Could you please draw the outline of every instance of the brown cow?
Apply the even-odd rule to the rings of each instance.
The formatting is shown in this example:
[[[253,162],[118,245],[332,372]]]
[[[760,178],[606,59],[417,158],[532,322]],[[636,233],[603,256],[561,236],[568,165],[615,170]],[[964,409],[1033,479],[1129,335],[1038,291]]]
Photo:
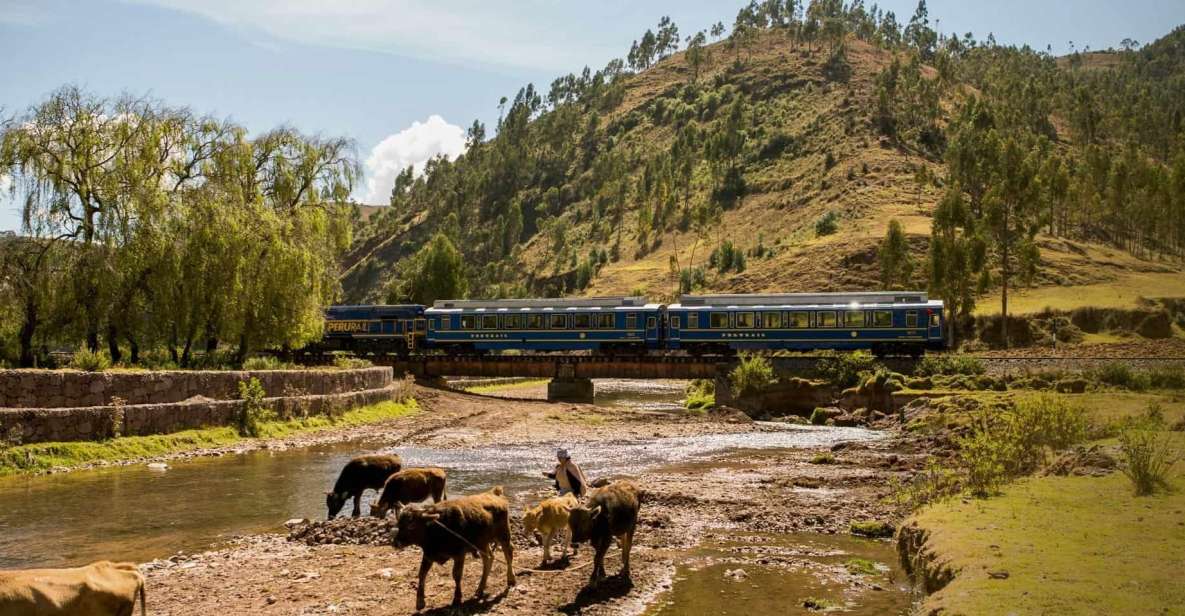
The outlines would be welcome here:
[[[361,516],[361,498],[364,492],[369,489],[380,491],[389,477],[401,470],[402,464],[399,455],[363,455],[351,459],[341,471],[332,491],[326,493],[326,503],[328,511],[328,519],[335,518],[349,498],[353,498],[352,517]]]
[[[142,615],[146,615],[144,577],[135,564],[100,561],[83,567],[64,569],[44,569],[0,571],[0,616],[132,616],[138,596]]]
[[[416,468],[401,471],[388,478],[378,501],[371,506],[370,512],[372,516],[382,518],[386,516],[393,509],[397,517],[404,504],[417,503],[431,497],[434,503],[438,503],[446,497],[446,471],[439,468]]]
[[[621,575],[629,579],[629,557],[640,506],[639,490],[630,481],[617,481],[591,491],[585,505],[573,508],[569,513],[569,524],[572,543],[590,542],[595,550],[594,565],[590,582],[594,585],[605,577],[604,557],[614,538],[617,538],[623,553],[622,558],[623,564]]]
[[[453,576],[455,583],[453,606],[461,604],[461,584],[465,555],[469,553],[482,558],[483,569],[476,595],[481,598],[484,594],[487,580],[493,561],[492,544],[500,544],[506,561],[508,587],[514,586],[513,558],[509,522],[509,505],[500,486],[488,492],[445,501],[426,507],[407,507],[400,513],[393,543],[397,549],[412,545],[420,546],[423,552],[420,566],[415,609],[423,609],[426,577],[433,564],[441,564],[453,559]]]
[[[546,565],[550,559],[550,545],[555,534],[568,528],[569,511],[579,505],[579,501],[572,492],[564,495],[547,499],[524,513],[523,522],[525,534],[532,535],[537,531],[543,535],[542,541],[544,549],[543,564]],[[562,549],[561,558],[566,558],[568,550],[571,544],[570,532]]]

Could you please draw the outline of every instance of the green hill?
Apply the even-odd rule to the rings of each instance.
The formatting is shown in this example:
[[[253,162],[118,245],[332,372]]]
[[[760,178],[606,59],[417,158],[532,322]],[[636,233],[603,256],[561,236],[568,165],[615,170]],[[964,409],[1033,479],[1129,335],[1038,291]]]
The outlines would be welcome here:
[[[1039,289],[1115,282],[1137,296],[1185,287],[1180,258],[1185,242],[1185,61],[1185,28],[1139,50],[1059,57],[972,39],[938,37],[918,15],[903,29],[878,12],[824,0],[792,19],[755,5],[741,11],[729,37],[649,62],[639,58],[555,80],[547,94],[528,85],[506,104],[495,132],[474,124],[467,153],[454,161],[434,160],[422,176],[400,178],[389,209],[359,223],[343,274],[344,300],[424,299],[409,282],[423,275],[416,255],[437,232],[446,235],[462,254],[467,293],[474,296],[644,293],[669,298],[682,289],[740,292],[868,289],[882,286],[878,250],[891,218],[901,222],[916,266],[905,286],[925,287],[933,209],[956,186],[976,211],[975,169],[950,169],[952,159],[976,160],[974,110],[991,119],[991,130],[1028,148],[1035,169],[1031,219],[1017,243],[1031,242],[1038,260],[1012,283]],[[1000,284],[998,248],[989,243],[976,288],[988,302]],[[986,204],[978,216],[986,224],[991,215]]]

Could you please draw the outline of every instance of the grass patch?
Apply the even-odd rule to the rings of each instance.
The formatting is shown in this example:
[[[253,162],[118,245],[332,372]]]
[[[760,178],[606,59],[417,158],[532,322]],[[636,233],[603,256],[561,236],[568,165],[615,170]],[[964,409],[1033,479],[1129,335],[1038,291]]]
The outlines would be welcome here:
[[[1010,484],[999,497],[987,500],[948,500],[925,509],[914,518],[930,534],[926,546],[939,559],[960,572],[945,589],[926,598],[918,613],[995,614],[1005,607],[1035,614],[1159,614],[1185,604],[1185,584],[1181,584],[1182,555],[1185,551],[1185,533],[1180,512],[1185,509],[1185,491],[1174,491],[1136,499],[1125,476],[1115,473],[1102,477],[1032,477]],[[987,572],[1008,572],[1007,579],[993,579]],[[1178,449],[1185,441],[1185,435],[1174,433]],[[1177,468],[1172,475],[1175,482],[1185,479]]]
[[[851,522],[849,528],[849,532],[854,535],[873,538],[878,538],[891,537],[894,533],[894,528],[892,524],[877,520],[861,520]]]
[[[224,447],[250,439],[239,435],[236,426],[226,426],[183,431],[164,435],[122,437],[99,442],[36,443],[0,449],[0,476],[43,471],[56,467],[70,467],[101,462],[114,462],[159,456],[206,448]],[[260,438],[277,438],[337,428],[347,428],[405,417],[419,411],[414,399],[403,402],[385,402],[360,408],[346,412],[336,419],[320,416],[301,419],[262,421],[256,427]]]
[[[1097,284],[1070,286],[1060,285],[1020,290],[1009,295],[1009,312],[1016,315],[1040,312],[1048,308],[1068,311],[1076,308],[1085,307],[1131,309],[1140,307],[1141,298],[1178,297],[1185,286],[1185,273],[1140,272],[1120,275],[1114,280]],[[975,313],[980,315],[997,314],[1001,306],[999,294],[982,297],[977,303]]]
[[[463,391],[475,394],[486,394],[500,392],[514,389],[536,387],[547,384],[550,379],[529,379],[527,380],[521,380],[505,383],[496,383],[462,388]]]
[[[868,559],[854,557],[847,560],[844,564],[847,571],[853,575],[875,575],[880,573],[876,563]]]
[[[687,397],[684,401],[684,406],[688,411],[703,412],[715,405],[715,386],[714,381],[707,379],[697,379],[689,383],[685,391]]]
[[[826,465],[835,464],[837,461],[834,455],[829,452],[823,452],[814,455],[810,461],[811,464],[819,464]]]

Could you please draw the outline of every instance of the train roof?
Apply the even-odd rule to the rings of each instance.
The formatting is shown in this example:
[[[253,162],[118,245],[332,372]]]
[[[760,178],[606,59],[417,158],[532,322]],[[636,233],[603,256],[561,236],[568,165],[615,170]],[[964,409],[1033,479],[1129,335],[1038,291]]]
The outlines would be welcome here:
[[[617,296],[613,297],[511,299],[501,300],[437,300],[431,309],[433,312],[470,310],[479,311],[505,311],[514,310],[527,311],[534,310],[623,309],[660,308],[661,304],[647,303],[645,298],[636,296]]]
[[[854,292],[850,293],[748,294],[688,295],[681,295],[680,303],[671,305],[670,309],[690,309],[739,308],[743,307],[758,308],[788,308],[813,309],[817,308],[838,309],[850,308],[918,306],[929,307],[942,307],[942,300],[930,300],[925,292]]]

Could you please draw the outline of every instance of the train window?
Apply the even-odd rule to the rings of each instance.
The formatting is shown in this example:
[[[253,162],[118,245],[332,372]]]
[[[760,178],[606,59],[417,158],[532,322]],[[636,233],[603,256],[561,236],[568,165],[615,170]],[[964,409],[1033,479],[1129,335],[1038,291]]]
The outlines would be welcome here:
[[[687,319],[687,329],[697,329],[700,327],[699,314],[698,312],[689,312]]]
[[[845,327],[863,327],[865,322],[865,315],[863,311],[846,311],[844,314],[844,323]]]
[[[472,315],[461,315],[461,329],[466,330],[470,330],[474,329],[475,325],[475,317]]]
[[[892,311],[884,310],[873,311],[873,326],[878,328],[883,327],[892,327],[893,323],[893,316]]]
[[[755,313],[751,312],[738,312],[736,315],[736,328],[753,328],[755,324]]]
[[[940,320],[940,315],[937,313],[931,313],[929,320],[930,327],[938,327],[941,325]]]
[[[566,329],[567,326],[566,315],[560,314],[551,314],[549,320],[551,329]]]
[[[634,313],[628,313],[626,317],[626,330],[632,330],[637,328],[637,315]]]
[[[481,315],[481,329],[497,329],[498,320],[496,315]]]
[[[615,327],[615,315],[611,313],[596,314],[596,319],[598,323],[598,327],[605,329],[610,329]]]
[[[590,315],[586,313],[577,313],[572,315],[572,329],[590,329]]]
[[[544,315],[540,314],[530,314],[526,316],[527,329],[536,330],[545,329],[545,324]]]
[[[656,317],[648,317],[647,322],[647,329],[655,329],[657,325]]]
[[[681,321],[680,322],[680,317],[676,316],[675,316],[671,318],[672,329],[679,329]]]
[[[427,328],[427,320],[423,318],[417,318],[415,322],[415,328],[418,333],[425,333]]]
[[[762,316],[762,327],[766,329],[777,329],[781,327],[781,313],[777,312],[765,312]]]
[[[443,331],[451,329],[451,318],[447,316],[440,316],[438,323],[438,329]]]
[[[729,315],[725,312],[709,312],[710,327],[716,329],[727,328],[729,325]]]
[[[816,312],[816,327],[825,328],[835,327],[837,323],[837,317],[835,312],[831,311],[824,312]]]
[[[523,323],[523,315],[513,314],[503,316],[503,329],[522,329]]]
[[[916,328],[918,325],[918,315],[917,311],[908,311],[906,314],[906,328]]]
[[[786,314],[786,327],[791,328],[809,328],[810,324],[810,316],[808,312],[791,312]]]

